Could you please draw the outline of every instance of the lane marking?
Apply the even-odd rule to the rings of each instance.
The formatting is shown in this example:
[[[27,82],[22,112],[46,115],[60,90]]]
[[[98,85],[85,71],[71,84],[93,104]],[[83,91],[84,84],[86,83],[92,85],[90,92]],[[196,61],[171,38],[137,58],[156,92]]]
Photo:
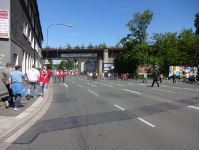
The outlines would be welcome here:
[[[177,87],[173,87],[171,88],[181,89],[183,88]]]
[[[188,107],[196,109],[199,109],[199,107],[192,106],[188,106]]]
[[[78,86],[82,87],[84,86],[82,86],[78,84]]]
[[[152,127],[156,127],[154,125],[141,118],[136,118],[143,122]]]
[[[114,106],[115,106],[122,110],[126,110],[125,109],[115,104]]]
[[[89,85],[97,87],[98,86],[88,83],[87,84]]]
[[[99,95],[89,90],[88,91],[97,96],[99,96]]]
[[[103,84],[103,85],[111,87],[113,87],[113,86],[105,84]]]
[[[122,89],[126,91],[127,91],[138,94],[142,94],[139,92],[133,91],[126,89]]]
[[[68,87],[68,85],[64,83],[64,86],[67,87]]]

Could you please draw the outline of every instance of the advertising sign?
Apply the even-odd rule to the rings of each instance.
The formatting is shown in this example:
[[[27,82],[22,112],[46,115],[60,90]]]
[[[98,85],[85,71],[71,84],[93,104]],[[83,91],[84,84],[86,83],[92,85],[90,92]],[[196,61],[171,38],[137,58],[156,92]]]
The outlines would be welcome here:
[[[140,65],[138,68],[138,74],[141,75],[145,74],[146,73],[149,75],[153,74],[152,73],[152,66],[150,65]]]
[[[9,38],[9,11],[4,10],[0,10],[0,38]]]
[[[192,75],[197,74],[197,67],[183,66],[170,66],[169,69],[169,77],[173,76],[173,74],[174,72],[176,76],[179,76],[181,73],[181,75],[185,75],[187,73],[192,76]]]
[[[103,69],[104,71],[108,71],[111,70],[112,66],[114,70],[113,63],[104,63],[103,65]]]
[[[97,57],[97,53],[78,53],[74,54],[60,54],[60,57],[70,57],[68,58],[73,57]]]

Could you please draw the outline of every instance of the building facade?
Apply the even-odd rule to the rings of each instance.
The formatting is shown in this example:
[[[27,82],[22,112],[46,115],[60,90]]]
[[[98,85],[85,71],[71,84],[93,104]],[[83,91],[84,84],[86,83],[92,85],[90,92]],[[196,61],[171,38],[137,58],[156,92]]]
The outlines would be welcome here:
[[[35,64],[37,68],[40,68],[42,64],[42,55],[41,53],[43,37],[39,14],[37,0],[0,0],[0,76],[2,79],[2,72],[6,67],[6,62],[12,62],[13,66],[18,65],[22,65],[22,72],[25,73],[30,69],[33,64]],[[1,79],[0,84],[0,91],[6,90]]]

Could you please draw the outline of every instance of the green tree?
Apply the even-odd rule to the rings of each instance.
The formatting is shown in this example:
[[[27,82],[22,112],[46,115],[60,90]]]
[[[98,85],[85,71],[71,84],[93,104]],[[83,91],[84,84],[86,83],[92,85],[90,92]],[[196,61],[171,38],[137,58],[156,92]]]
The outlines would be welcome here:
[[[197,12],[195,16],[194,25],[196,28],[195,34],[199,35],[199,12]]]
[[[80,47],[81,46],[77,45],[76,44],[75,49],[80,49]]]
[[[155,55],[155,62],[152,63],[155,64],[159,64],[160,68],[159,70],[164,74],[168,74],[168,70],[169,66],[177,66],[181,64],[182,63],[181,52],[180,53],[179,48],[178,41],[177,32],[173,33],[167,32],[169,33],[161,34],[154,34],[153,38],[153,45],[152,52],[154,52],[150,54],[150,57],[154,57]]]
[[[52,69],[53,65],[53,61],[50,59],[48,59],[48,62],[51,64],[47,64],[47,69]]]
[[[85,47],[83,43],[81,46],[81,49],[84,49]]]
[[[71,44],[67,43],[65,47],[67,48],[65,49],[72,49],[72,48]]]
[[[66,63],[66,68],[67,70],[71,70],[74,69],[75,65],[74,67],[74,60],[68,60]]]
[[[130,35],[139,41],[140,43],[146,41],[147,37],[147,33],[146,30],[150,24],[153,18],[153,12],[150,10],[148,9],[144,11],[143,14],[140,14],[140,12],[138,12],[133,15],[133,19],[129,21],[126,25],[126,26],[130,28],[129,29],[131,33]]]
[[[91,49],[95,47],[91,44],[93,43],[89,43],[88,47],[87,48]]]

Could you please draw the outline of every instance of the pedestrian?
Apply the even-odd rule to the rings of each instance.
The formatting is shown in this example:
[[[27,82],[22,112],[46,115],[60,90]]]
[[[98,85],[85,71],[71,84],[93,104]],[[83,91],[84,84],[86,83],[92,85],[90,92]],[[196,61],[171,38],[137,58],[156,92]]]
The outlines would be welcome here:
[[[186,72],[186,76],[185,81],[187,83],[189,83],[189,74],[190,73]]]
[[[65,82],[66,75],[67,75],[66,71],[63,71],[62,78],[63,78],[63,82]]]
[[[36,69],[35,70],[35,65],[32,65],[32,68],[27,72],[28,84],[27,97],[26,97],[28,101],[30,98],[30,93],[31,93],[30,91],[33,85],[34,87],[34,99],[38,98],[37,97],[38,84],[38,80],[40,75],[39,71]]]
[[[13,105],[13,98],[12,91],[9,84],[9,76],[12,71],[13,71],[12,64],[9,62],[6,63],[7,68],[2,71],[2,80],[8,91],[9,95],[6,101],[5,101],[7,109],[10,105]]]
[[[56,82],[57,76],[57,71],[55,69],[53,72],[54,84]]]
[[[13,71],[10,73],[9,80],[10,89],[12,89],[12,93],[15,98],[14,111],[19,110],[21,97],[24,96],[26,96],[26,90],[22,82],[24,78],[25,81],[28,81],[24,74],[24,73],[21,72],[21,67],[22,66],[18,65],[16,66],[15,67],[15,71]]]
[[[175,81],[176,76],[174,72],[173,73],[173,83],[176,83],[176,79]]]
[[[61,82],[62,72],[60,69],[57,73],[58,81],[58,83]]]
[[[179,83],[181,83],[182,76],[180,72],[178,77],[179,79]]]
[[[147,73],[145,71],[144,75],[143,84],[144,82],[147,83]]]
[[[49,81],[52,73],[50,69],[47,70]]]
[[[104,81],[104,72],[102,72],[102,78]]]
[[[40,84],[42,91],[42,96],[44,100],[46,97],[46,91],[49,81],[49,75],[47,71],[46,72],[46,68],[44,68],[40,75],[38,82],[38,84]]]
[[[154,84],[156,81],[158,88],[159,86],[158,79],[158,75],[156,71],[155,72],[153,76],[153,81],[152,86],[152,88]]]
[[[164,82],[163,81],[163,74],[160,74],[159,78],[160,76],[160,83]]]
[[[138,77],[138,74],[137,73],[135,75],[137,81]]]

